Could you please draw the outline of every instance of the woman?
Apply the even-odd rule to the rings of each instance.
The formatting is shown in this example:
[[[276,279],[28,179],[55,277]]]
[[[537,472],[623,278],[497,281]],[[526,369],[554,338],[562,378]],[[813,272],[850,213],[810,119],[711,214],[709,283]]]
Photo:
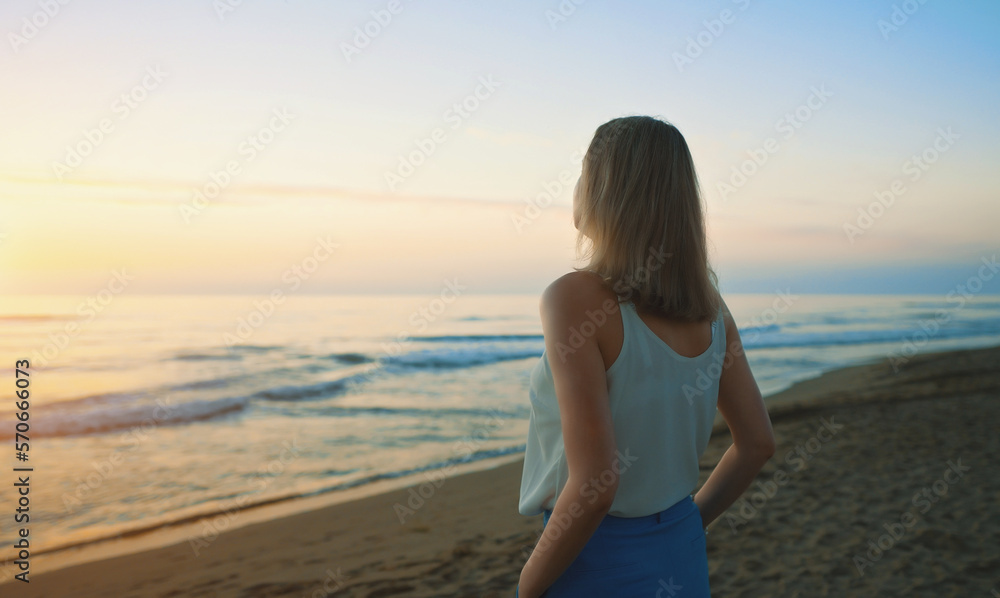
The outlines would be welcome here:
[[[588,265],[556,280],[543,293],[540,309],[546,349],[531,376],[531,414],[519,505],[522,515],[544,514],[544,529],[521,573],[517,593],[520,598],[709,596],[705,527],[722,514],[750,484],[776,448],[770,421],[741,345],[738,330],[719,293],[709,264],[702,206],[692,159],[684,138],[674,126],[650,117],[617,118],[599,127],[589,147],[574,194],[574,216],[579,246],[587,245]],[[700,490],[692,497],[699,475],[698,463],[708,441],[717,408],[731,429],[733,443]]]

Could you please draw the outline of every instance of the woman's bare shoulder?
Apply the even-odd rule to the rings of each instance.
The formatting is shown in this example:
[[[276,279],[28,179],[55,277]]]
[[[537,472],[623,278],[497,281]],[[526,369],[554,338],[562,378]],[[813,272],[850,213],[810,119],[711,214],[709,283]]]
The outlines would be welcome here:
[[[584,310],[598,308],[610,301],[617,303],[617,296],[610,286],[598,275],[589,271],[573,271],[562,276],[551,283],[544,291],[541,298],[541,307],[559,307],[565,309],[580,309]]]

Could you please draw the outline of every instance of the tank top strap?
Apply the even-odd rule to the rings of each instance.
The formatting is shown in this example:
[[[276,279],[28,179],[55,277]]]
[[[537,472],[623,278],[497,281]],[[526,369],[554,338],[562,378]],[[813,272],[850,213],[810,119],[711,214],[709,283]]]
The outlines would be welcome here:
[[[637,314],[634,303],[629,300],[624,300],[619,303],[619,308],[622,315],[623,325],[628,325]]]
[[[623,326],[623,343],[619,359],[632,357],[628,354],[633,350],[638,349],[644,367],[652,367],[653,363],[651,348],[643,332],[645,325],[639,317],[635,305],[632,301],[627,300],[619,304]]]

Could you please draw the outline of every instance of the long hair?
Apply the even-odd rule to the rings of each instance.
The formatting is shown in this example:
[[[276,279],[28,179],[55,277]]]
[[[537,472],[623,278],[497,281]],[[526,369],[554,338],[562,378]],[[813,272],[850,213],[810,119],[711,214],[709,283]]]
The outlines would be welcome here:
[[[716,275],[709,264],[702,202],[692,158],[685,139],[674,125],[648,116],[632,116],[614,119],[598,127],[584,159],[577,207],[578,225],[577,249],[590,263],[578,269],[596,273],[621,296],[656,313],[687,321],[711,321],[717,314],[721,303]]]

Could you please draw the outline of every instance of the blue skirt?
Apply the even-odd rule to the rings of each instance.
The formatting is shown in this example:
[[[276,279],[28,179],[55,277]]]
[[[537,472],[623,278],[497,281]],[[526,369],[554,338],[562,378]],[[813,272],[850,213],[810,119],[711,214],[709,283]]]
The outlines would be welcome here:
[[[625,598],[670,598],[676,596],[686,598],[710,597],[705,535],[699,510],[689,496],[663,511],[639,518],[625,518],[607,515],[573,563],[543,594],[544,598],[580,597]],[[551,512],[545,511],[543,524],[548,525]]]

